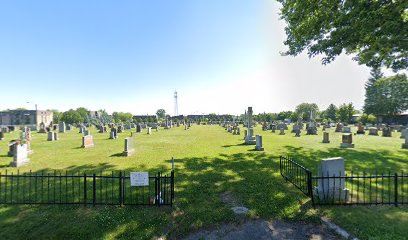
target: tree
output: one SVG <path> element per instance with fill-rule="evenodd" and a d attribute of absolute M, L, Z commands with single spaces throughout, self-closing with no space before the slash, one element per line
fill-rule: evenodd
<path fill-rule="evenodd" d="M 336 121 L 337 120 L 336 113 L 338 109 L 337 108 L 334 104 L 330 104 L 324 112 L 324 118 L 329 119 L 333 121 Z"/>
<path fill-rule="evenodd" d="M 370 73 L 370 77 L 365 85 L 365 89 L 366 91 L 365 96 L 364 107 L 363 105 L 364 112 L 370 113 L 376 111 L 376 108 L 375 103 L 379 100 L 375 98 L 379 97 L 378 96 L 378 92 L 374 86 L 377 80 L 383 77 L 383 73 L 382 75 L 380 68 L 373 68 Z"/>
<path fill-rule="evenodd" d="M 89 110 L 83 107 L 80 107 L 75 110 L 79 113 L 79 114 L 81 117 L 81 122 L 86 122 L 88 118 L 89 112 Z"/>
<path fill-rule="evenodd" d="M 287 24 L 285 28 L 287 38 L 284 44 L 288 46 L 288 50 L 283 54 L 296 56 L 306 49 L 310 58 L 323 53 L 322 64 L 328 64 L 344 51 L 355 56 L 353 59 L 362 64 L 372 67 L 384 66 L 395 71 L 403 70 L 408 68 L 408 45 L 406 39 L 408 35 L 408 22 L 407 2 L 403 0 L 387 1 L 360 1 L 326 0 L 316 1 L 306 0 L 302 1 L 286 0 L 278 0 L 282 5 L 280 11 L 281 19 L 285 20 Z"/>
<path fill-rule="evenodd" d="M 395 114 L 400 113 L 408 109 L 408 80 L 406 74 L 397 74 L 397 75 L 385 78 L 381 78 L 374 82 L 370 89 L 370 95 L 367 95 L 365 102 L 367 103 L 364 107 L 365 113 L 369 114 L 373 114 L 377 116 L 382 116 L 386 118 L 392 118 Z"/>
<path fill-rule="evenodd" d="M 363 124 L 372 123 L 370 124 L 375 124 L 377 120 L 377 119 L 374 115 L 370 114 L 365 114 L 365 113 L 361 116 L 360 120 Z"/>
<path fill-rule="evenodd" d="M 337 117 L 341 122 L 350 123 L 352 122 L 353 115 L 355 112 L 355 111 L 354 107 L 352 103 L 348 103 L 350 104 L 344 104 L 340 105 L 337 111 Z"/>
<path fill-rule="evenodd" d="M 156 112 L 156 114 L 159 118 L 164 119 L 166 116 L 166 111 L 163 109 L 158 109 Z"/>
<path fill-rule="evenodd" d="M 283 111 L 279 113 L 278 112 L 277 119 L 278 120 L 282 120 L 282 121 L 286 119 L 289 119 L 291 116 L 293 112 L 291 111 Z"/>
<path fill-rule="evenodd" d="M 63 112 L 61 118 L 60 116 L 60 121 L 69 124 L 79 123 L 82 122 L 82 118 L 80 114 L 76 111 L 72 109 L 68 110 L 70 111 Z"/>
<path fill-rule="evenodd" d="M 310 119 L 310 115 L 311 111 L 314 111 L 316 114 L 319 110 L 317 104 L 313 103 L 301 103 L 296 107 L 295 112 L 297 112 L 300 117 L 305 120 L 309 120 Z"/>
<path fill-rule="evenodd" d="M 115 122 L 120 122 L 124 123 L 127 122 L 131 122 L 132 120 L 132 115 L 131 113 L 117 112 L 113 112 L 112 115 Z"/>

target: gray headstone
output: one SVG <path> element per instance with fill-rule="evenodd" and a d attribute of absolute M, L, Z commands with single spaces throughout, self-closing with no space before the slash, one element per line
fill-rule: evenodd
<path fill-rule="evenodd" d="M 18 167 L 26 165 L 29 161 L 28 157 L 29 149 L 28 144 L 16 144 L 14 149 L 14 153 L 13 160 L 11 163 L 11 166 L 14 167 Z"/>
<path fill-rule="evenodd" d="M 125 142 L 123 154 L 125 156 L 129 156 L 133 155 L 134 151 L 134 141 L 133 137 L 128 137 L 130 138 L 125 138 Z"/>

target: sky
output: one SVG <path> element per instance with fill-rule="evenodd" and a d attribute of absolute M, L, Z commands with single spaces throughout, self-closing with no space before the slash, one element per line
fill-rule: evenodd
<path fill-rule="evenodd" d="M 255 113 L 293 110 L 301 102 L 317 103 L 322 111 L 331 103 L 338 105 L 351 102 L 359 110 L 364 101 L 364 84 L 369 76 L 369 69 L 352 61 L 350 56 L 342 55 L 329 65 L 321 65 L 320 57 L 309 59 L 305 53 L 295 57 L 280 55 L 286 48 L 283 43 L 285 39 L 285 22 L 279 19 L 279 4 L 270 0 L 222 0 L 160 0 L 81 1 L 77 0 L 63 1 L 46 0 L 40 1 L 0 1 L 0 109 L 26 108 L 33 109 L 36 104 L 40 110 L 55 109 L 63 111 L 73 108 L 83 107 L 93 110 L 104 109 L 110 113 L 114 111 L 130 112 L 134 114 L 155 114 L 157 109 L 164 108 L 168 114 L 174 115 L 174 91 L 178 91 L 178 114 L 226 113 L 235 115 L 243 113 L 248 106 L 252 106 Z"/>

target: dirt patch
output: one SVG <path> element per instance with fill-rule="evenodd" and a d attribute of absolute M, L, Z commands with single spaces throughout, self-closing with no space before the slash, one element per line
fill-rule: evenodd
<path fill-rule="evenodd" d="M 213 240 L 218 239 L 231 240 L 262 239 L 285 239 L 308 240 L 329 240 L 342 239 L 324 225 L 286 222 L 277 220 L 273 221 L 268 221 L 257 219 L 259 220 L 251 220 L 239 225 L 231 224 L 225 224 L 211 230 L 200 230 L 191 234 L 184 239 L 188 240 L 199 239 Z"/>

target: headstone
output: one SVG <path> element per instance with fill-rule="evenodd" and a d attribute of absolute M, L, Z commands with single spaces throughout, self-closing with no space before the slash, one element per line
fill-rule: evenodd
<path fill-rule="evenodd" d="M 85 129 L 84 132 L 84 136 L 91 135 L 91 131 L 89 129 Z"/>
<path fill-rule="evenodd" d="M 151 135 L 152 131 L 150 130 L 153 128 L 149 127 L 147 129 L 147 134 L 150 135 Z"/>
<path fill-rule="evenodd" d="M 275 133 L 276 129 L 276 125 L 273 124 L 271 128 L 272 131 L 270 132 Z"/>
<path fill-rule="evenodd" d="M 378 136 L 378 129 L 375 127 L 370 127 L 369 130 L 369 135 Z"/>
<path fill-rule="evenodd" d="M 67 132 L 68 131 L 71 131 L 73 128 L 74 127 L 70 124 L 69 123 L 66 127 Z"/>
<path fill-rule="evenodd" d="M 407 138 L 408 136 L 408 127 L 407 129 L 403 129 L 401 130 L 401 134 L 400 138 L 403 139 Z"/>
<path fill-rule="evenodd" d="M 10 157 L 14 156 L 15 148 L 17 144 L 15 143 L 20 141 L 14 140 L 13 140 L 8 143 L 9 149 L 7 156 L 8 155 Z"/>
<path fill-rule="evenodd" d="M 41 122 L 39 126 L 39 130 L 38 133 L 47 133 L 46 127 L 44 123 L 45 122 Z"/>
<path fill-rule="evenodd" d="M 342 130 L 342 133 L 351 133 L 351 128 L 350 127 L 344 126 Z"/>
<path fill-rule="evenodd" d="M 260 151 L 264 151 L 264 149 L 262 143 L 262 136 L 260 135 L 256 135 L 256 143 L 255 150 Z"/>
<path fill-rule="evenodd" d="M 125 142 L 123 154 L 125 156 L 129 156 L 133 155 L 134 151 L 134 141 L 133 137 L 128 137 L 130 138 L 125 138 Z"/>
<path fill-rule="evenodd" d="M 343 130 L 344 125 L 342 123 L 338 123 L 336 126 L 335 132 L 342 132 Z"/>
<path fill-rule="evenodd" d="M 55 141 L 59 140 L 58 135 L 58 133 L 56 132 L 54 132 L 54 139 Z"/>
<path fill-rule="evenodd" d="M 330 143 L 329 137 L 329 133 L 327 132 L 323 132 L 323 139 L 322 143 Z"/>
<path fill-rule="evenodd" d="M 362 124 L 358 124 L 357 129 L 358 127 L 357 132 L 357 134 L 365 134 L 365 130 L 363 125 Z"/>
<path fill-rule="evenodd" d="M 101 125 L 99 128 L 99 133 L 106 133 L 107 131 L 107 130 L 106 126 Z"/>
<path fill-rule="evenodd" d="M 402 149 L 408 149 L 408 136 L 406 136 L 405 139 L 405 143 L 402 143 Z"/>
<path fill-rule="evenodd" d="M 184 130 L 187 130 L 187 125 L 184 125 Z"/>
<path fill-rule="evenodd" d="M 155 128 L 156 132 L 160 131 L 159 130 L 159 127 L 157 125 Z"/>
<path fill-rule="evenodd" d="M 18 167 L 26 165 L 29 161 L 28 157 L 29 147 L 28 149 L 28 144 L 21 144 L 17 142 L 16 141 L 15 145 L 13 157 L 13 161 L 11 162 L 11 166 L 14 167 Z"/>
<path fill-rule="evenodd" d="M 60 122 L 59 125 L 59 132 L 61 133 L 65 133 L 66 129 L 66 127 L 65 122 Z"/>
<path fill-rule="evenodd" d="M 87 136 L 83 136 L 82 139 L 82 146 L 80 147 L 84 148 L 87 148 L 94 147 L 94 145 L 93 136 L 89 135 Z"/>
<path fill-rule="evenodd" d="M 307 131 L 306 135 L 317 135 L 317 130 L 316 123 L 312 121 L 313 122 L 309 122 L 307 125 L 306 131 Z"/>
<path fill-rule="evenodd" d="M 48 136 L 47 141 L 55 141 L 54 134 L 54 132 L 50 131 L 52 132 L 48 132 Z"/>
<path fill-rule="evenodd" d="M 350 133 L 344 133 L 342 136 L 342 143 L 340 145 L 341 148 L 354 148 L 354 144 L 352 142 L 352 134 Z"/>
<path fill-rule="evenodd" d="M 253 122 L 252 116 L 253 110 L 252 112 L 252 107 L 248 107 L 248 111 L 247 113 L 248 115 L 247 120 L 248 118 L 247 126 L 248 132 L 247 130 L 247 135 L 245 137 L 245 144 L 251 145 L 255 145 L 256 144 L 256 140 L 254 134 L 254 130 L 252 120 Z"/>
<path fill-rule="evenodd" d="M 79 133 L 82 134 L 84 133 L 85 129 L 84 127 L 80 127 L 79 129 Z"/>
<path fill-rule="evenodd" d="M 392 132 L 390 127 L 384 127 L 382 131 L 382 136 L 385 137 L 392 137 Z"/>
<path fill-rule="evenodd" d="M 298 128 L 296 129 L 295 130 L 295 137 L 300 137 L 301 130 Z"/>
<path fill-rule="evenodd" d="M 4 140 L 4 133 L 2 132 L 0 132 L 0 141 Z"/>
<path fill-rule="evenodd" d="M 142 130 L 142 127 L 139 123 L 136 127 L 136 132 L 140 132 L 141 134 Z"/>
<path fill-rule="evenodd" d="M 341 177 L 345 176 L 344 159 L 340 157 L 335 158 L 324 159 L 319 163 L 318 170 L 318 186 L 314 189 L 319 201 L 342 201 L 340 202 L 348 201 L 349 190 L 345 188 L 345 178 L 332 178 L 335 177 Z"/>
<path fill-rule="evenodd" d="M 280 131 L 279 135 L 285 135 L 285 132 L 283 128 L 281 128 Z"/>
<path fill-rule="evenodd" d="M 120 125 L 117 127 L 117 133 L 123 133 L 123 131 L 124 127 Z"/>
<path fill-rule="evenodd" d="M 241 128 L 237 127 L 237 135 L 240 135 L 240 129 Z"/>

